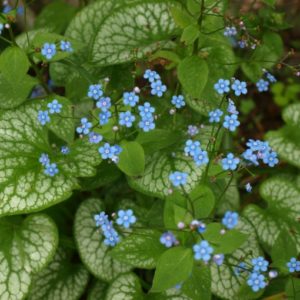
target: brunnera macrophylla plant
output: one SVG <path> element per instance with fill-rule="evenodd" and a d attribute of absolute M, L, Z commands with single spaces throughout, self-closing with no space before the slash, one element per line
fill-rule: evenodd
<path fill-rule="evenodd" d="M 0 18 L 1 43 L 0 70 L 0 299 L 102 299 L 107 300 L 128 299 L 202 299 L 261 299 L 271 296 L 286 295 L 295 298 L 300 288 L 297 276 L 300 270 L 299 251 L 299 222 L 300 194 L 295 171 L 282 175 L 281 166 L 285 160 L 297 169 L 300 150 L 298 133 L 300 108 L 297 103 L 285 108 L 283 115 L 286 126 L 263 137 L 243 137 L 238 132 L 245 124 L 245 114 L 239 108 L 246 98 L 268 93 L 280 76 L 274 67 L 277 63 L 297 75 L 299 70 L 287 62 L 292 52 L 285 55 L 282 39 L 277 32 L 285 25 L 277 20 L 273 1 L 265 1 L 260 15 L 231 16 L 227 1 L 195 0 L 182 1 L 140 0 L 80 1 L 80 7 L 74 7 L 62 1 L 54 1 L 44 8 L 35 21 L 34 28 L 29 28 L 27 20 L 32 3 L 28 1 L 4 1 Z M 251 204 L 243 199 L 253 198 Z"/>

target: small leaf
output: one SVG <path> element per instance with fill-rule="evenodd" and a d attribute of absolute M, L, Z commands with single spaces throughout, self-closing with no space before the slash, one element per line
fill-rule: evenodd
<path fill-rule="evenodd" d="M 122 151 L 119 156 L 119 161 L 117 164 L 118 168 L 124 172 L 126 174 L 130 176 L 137 176 L 143 174 L 145 167 L 145 159 L 144 150 L 142 146 L 138 143 L 136 142 L 130 142 L 124 141 L 122 142 L 121 143 Z"/>
<path fill-rule="evenodd" d="M 181 37 L 181 41 L 185 43 L 187 45 L 192 45 L 194 42 L 199 36 L 199 31 L 198 26 L 194 25 L 190 25 L 185 28 Z"/>
<path fill-rule="evenodd" d="M 174 247 L 174 248 L 167 250 L 160 258 L 158 262 L 153 281 L 151 292 L 162 292 L 186 280 L 191 274 L 193 266 L 193 257 L 192 250 L 187 248 L 179 247 Z"/>
<path fill-rule="evenodd" d="M 199 57 L 195 56 L 190 56 L 181 61 L 178 67 L 178 76 L 179 80 L 182 85 L 184 90 L 192 97 L 199 98 L 207 82 L 209 73 L 207 65 L 205 61 Z"/>
<path fill-rule="evenodd" d="M 209 217 L 209 216 L 213 210 L 215 205 L 215 197 L 211 189 L 207 186 L 203 185 L 200 185 L 194 189 L 190 194 L 191 202 L 192 200 L 195 212 L 195 218 L 198 219 L 205 218 Z"/>
<path fill-rule="evenodd" d="M 138 230 L 136 233 L 134 232 L 119 243 L 110 253 L 112 257 L 122 262 L 137 268 L 147 269 L 151 269 L 155 268 L 157 261 L 160 256 L 165 250 L 165 248 L 159 241 L 161 233 L 157 232 L 153 230 Z"/>
<path fill-rule="evenodd" d="M 54 223 L 48 216 L 40 214 L 31 215 L 24 219 L 21 217 L 6 217 L 0 219 L 0 234 L 1 238 L 0 251 L 0 299 L 23 299 L 28 292 L 32 279 L 33 275 L 45 267 L 52 258 L 56 250 L 58 242 L 58 234 L 57 229 Z"/>
<path fill-rule="evenodd" d="M 128 264 L 123 264 L 112 258 L 109 254 L 110 248 L 103 243 L 103 236 L 97 228 L 94 219 L 94 215 L 104 210 L 101 200 L 92 198 L 84 201 L 81 205 L 76 213 L 74 229 L 76 242 L 81 259 L 84 264 L 93 275 L 99 279 L 108 282 L 115 278 L 122 273 L 128 272 L 131 268 Z"/>
<path fill-rule="evenodd" d="M 139 279 L 136 275 L 132 273 L 127 273 L 129 274 L 125 274 L 121 275 L 112 282 L 107 291 L 107 292 L 105 300 L 142 300 L 144 297 L 141 286 L 139 280 Z"/>
<path fill-rule="evenodd" d="M 107 284 L 98 280 L 93 284 L 93 285 L 89 291 L 88 294 L 87 300 L 94 300 L 105 299 L 106 292 L 108 287 Z"/>
<path fill-rule="evenodd" d="M 184 8 L 180 7 L 175 7 L 171 8 L 172 17 L 173 17 L 175 22 L 177 26 L 181 27 L 183 29 L 195 22 L 194 18 L 190 15 L 189 14 Z"/>
<path fill-rule="evenodd" d="M 84 291 L 88 282 L 89 274 L 87 270 L 80 264 L 76 264 L 70 261 L 71 256 L 62 248 L 59 248 L 52 262 L 48 266 L 35 276 L 29 295 L 28 300 L 41 300 L 39 299 L 48 300 L 78 300 Z"/>

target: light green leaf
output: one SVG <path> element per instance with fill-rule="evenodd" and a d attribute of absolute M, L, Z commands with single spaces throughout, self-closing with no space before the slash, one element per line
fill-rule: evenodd
<path fill-rule="evenodd" d="M 219 267 L 214 264 L 211 265 L 212 293 L 219 297 L 223 299 L 234 300 L 239 300 L 241 299 L 238 295 L 241 286 L 245 283 L 246 279 L 245 274 L 241 274 L 237 279 L 233 271 L 234 268 L 228 265 L 228 263 L 235 266 L 241 261 L 245 261 L 245 262 L 250 264 L 252 258 L 260 255 L 259 245 L 256 239 L 256 235 L 254 230 L 252 226 L 244 219 L 240 217 L 239 223 L 236 229 L 245 234 L 249 236 L 248 237 L 247 241 L 228 258 L 228 262 Z"/>
<path fill-rule="evenodd" d="M 143 147 L 137 142 L 132 142 L 123 141 L 121 144 L 122 151 L 119 156 L 119 161 L 117 164 L 120 170 L 121 170 L 126 174 L 130 176 L 137 176 L 143 174 L 145 167 L 145 156 Z"/>
<path fill-rule="evenodd" d="M 109 15 L 104 21 L 98 31 L 93 44 L 93 50 L 92 54 L 93 60 L 98 66 L 111 64 L 122 63 L 135 60 L 142 57 L 148 53 L 164 46 L 170 44 L 169 40 L 176 32 L 176 27 L 174 22 L 170 13 L 170 8 L 177 2 L 166 0 L 152 0 L 147 1 L 137 1 L 130 5 L 122 6 L 114 10 L 112 14 L 109 10 Z"/>
<path fill-rule="evenodd" d="M 172 16 L 177 26 L 181 27 L 183 29 L 196 22 L 192 16 L 182 7 L 172 7 L 171 10 Z"/>
<path fill-rule="evenodd" d="M 194 188 L 195 188 L 201 177 L 204 169 L 203 167 L 197 167 L 192 160 L 183 155 L 182 152 L 177 152 L 175 155 L 175 159 L 171 154 L 167 154 L 163 152 L 157 152 L 153 154 L 146 156 L 146 164 L 145 171 L 144 175 L 137 178 L 128 178 L 128 182 L 131 187 L 145 194 L 157 197 L 162 198 L 166 197 L 169 193 L 169 189 L 172 188 L 169 178 L 170 173 L 176 170 L 189 174 L 187 181 L 187 183 L 184 187 L 186 192 L 190 192 Z"/>
<path fill-rule="evenodd" d="M 137 268 L 147 269 L 151 269 L 155 268 L 157 261 L 160 256 L 166 249 L 159 241 L 161 233 L 157 232 L 153 230 L 137 230 L 137 232 L 134 232 L 118 244 L 110 253 L 112 257 L 120 261 Z"/>
<path fill-rule="evenodd" d="M 186 280 L 191 274 L 193 266 L 193 254 L 191 249 L 184 248 L 180 246 L 181 247 L 175 247 L 168 250 L 162 255 L 158 261 L 152 285 L 151 292 L 162 292 Z"/>
<path fill-rule="evenodd" d="M 198 219 L 205 218 L 209 217 L 209 216 L 213 210 L 215 205 L 215 198 L 213 193 L 211 189 L 207 186 L 203 185 L 200 185 L 194 189 L 190 194 L 190 197 L 193 203 L 193 204 L 195 211 L 195 218 Z"/>
<path fill-rule="evenodd" d="M 189 45 L 193 44 L 195 40 L 199 37 L 199 31 L 198 26 L 194 25 L 189 25 L 189 26 L 185 28 L 181 37 L 181 41 L 188 45 Z"/>
<path fill-rule="evenodd" d="M 34 103 L 28 104 L 17 109 L 5 111 L 0 116 L 0 215 L 7 215 L 25 213 L 41 210 L 64 200 L 70 196 L 73 189 L 78 187 L 78 182 L 76 177 L 86 177 L 94 175 L 95 171 L 94 166 L 102 162 L 96 147 L 92 145 L 85 140 L 79 140 L 69 145 L 70 152 L 67 156 L 60 153 L 60 149 L 54 148 L 49 145 L 47 129 L 40 124 L 37 119 L 38 111 L 44 105 L 44 101 L 35 101 Z M 50 156 L 50 161 L 57 163 L 59 172 L 56 176 L 52 177 L 45 175 L 43 166 L 39 162 L 39 158 L 42 153 L 46 153 Z"/>
<path fill-rule="evenodd" d="M 95 277 L 104 281 L 110 281 L 118 276 L 118 275 L 129 271 L 131 267 L 127 264 L 123 264 L 112 258 L 109 254 L 110 248 L 103 243 L 103 236 L 96 227 L 94 219 L 94 215 L 99 213 L 104 210 L 101 200 L 92 198 L 84 201 L 79 208 L 76 214 L 74 227 L 75 237 L 81 259 L 84 264 Z"/>
<path fill-rule="evenodd" d="M 260 189 L 261 196 L 268 202 L 268 209 L 262 209 L 254 205 L 247 206 L 243 214 L 254 226 L 261 241 L 268 249 L 272 248 L 281 230 L 286 230 L 286 232 L 291 232 L 295 231 L 299 233 L 300 229 L 298 223 L 300 207 L 300 191 L 287 179 L 274 177 L 268 180 L 263 183 Z M 300 250 L 300 240 L 298 234 L 291 234 L 291 236 L 296 243 L 298 251 Z"/>
<path fill-rule="evenodd" d="M 93 285 L 89 291 L 88 295 L 87 300 L 96 300 L 105 299 L 106 292 L 108 287 L 107 284 L 98 280 L 93 284 Z"/>
<path fill-rule="evenodd" d="M 195 300 L 185 295 L 187 294 L 183 293 L 181 289 L 176 289 L 178 288 L 174 287 L 167 290 L 162 293 L 148 293 L 145 298 L 145 300 Z"/>
<path fill-rule="evenodd" d="M 182 84 L 183 88 L 190 97 L 195 98 L 199 98 L 205 86 L 208 79 L 209 72 L 207 64 L 203 59 L 197 56 L 191 56 L 186 58 L 180 62 L 177 69 L 178 73 L 178 77 L 181 84 Z"/>
<path fill-rule="evenodd" d="M 71 257 L 63 248 L 59 248 L 52 262 L 48 266 L 35 276 L 29 295 L 28 300 L 78 300 L 84 291 L 88 282 L 89 274 L 87 270 L 80 264 L 75 264 L 71 261 Z"/>
<path fill-rule="evenodd" d="M 1 238 L 0 251 L 0 299 L 19 300 L 24 299 L 29 289 L 32 280 L 32 276 L 46 266 L 55 253 L 58 242 L 58 234 L 57 229 L 54 223 L 48 216 L 39 214 L 29 216 L 25 220 L 21 217 L 6 217 L 0 219 L 0 234 Z"/>
<path fill-rule="evenodd" d="M 132 273 L 127 273 L 129 274 L 125 274 L 121 275 L 114 280 L 111 284 L 108 289 L 105 300 L 142 300 L 144 299 L 144 295 L 140 284 L 139 279 L 136 275 Z"/>
<path fill-rule="evenodd" d="M 300 125 L 300 103 L 295 103 L 290 105 L 283 110 L 283 112 L 282 116 L 286 123 L 291 126 L 299 127 Z"/>

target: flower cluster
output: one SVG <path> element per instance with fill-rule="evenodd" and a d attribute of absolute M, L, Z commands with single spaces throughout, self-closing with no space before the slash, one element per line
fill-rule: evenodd
<path fill-rule="evenodd" d="M 141 119 L 139 123 L 139 128 L 140 128 L 145 132 L 147 132 L 154 129 L 155 127 L 154 118 L 153 113 L 155 112 L 155 108 L 151 106 L 149 102 L 145 102 L 144 105 L 142 105 L 138 106 L 139 114 L 141 118 Z"/>
<path fill-rule="evenodd" d="M 100 227 L 102 231 L 105 238 L 104 240 L 104 244 L 108 246 L 115 246 L 118 242 L 119 244 L 120 238 L 119 233 L 115 230 L 113 222 L 109 220 L 108 215 L 104 213 L 106 212 L 101 212 L 98 214 L 94 215 L 94 219 L 96 224 L 96 227 Z M 126 210 L 119 210 L 117 214 L 118 216 L 117 220 L 116 221 L 117 225 L 118 225 L 126 229 L 130 228 L 132 224 L 136 223 L 136 218 L 133 213 L 134 212 L 130 209 Z"/>
<path fill-rule="evenodd" d="M 269 90 L 269 87 L 270 83 L 275 83 L 277 81 L 275 77 L 270 73 L 263 69 L 264 76 L 266 77 L 266 80 L 262 78 L 256 83 L 256 86 L 259 92 L 265 92 Z"/>
<path fill-rule="evenodd" d="M 288 263 L 286 265 L 290 273 L 299 272 L 300 270 L 300 261 L 299 261 L 294 257 L 292 257 Z"/>
<path fill-rule="evenodd" d="M 50 122 L 50 118 L 49 114 L 57 114 L 61 112 L 62 104 L 59 103 L 58 100 L 54 99 L 50 104 L 49 102 L 47 106 L 48 108 L 49 109 L 44 111 L 40 110 L 38 112 L 38 121 L 39 121 L 41 125 L 45 125 L 45 124 Z"/>
<path fill-rule="evenodd" d="M 39 159 L 39 161 L 44 168 L 44 174 L 45 174 L 51 177 L 55 176 L 59 171 L 57 167 L 56 163 L 51 163 L 49 158 L 48 154 L 44 153 L 42 153 Z"/>
<path fill-rule="evenodd" d="M 208 154 L 206 150 L 201 149 L 201 145 L 199 141 L 194 141 L 190 139 L 186 141 L 185 147 L 184 149 L 185 155 L 190 156 L 192 157 L 196 165 L 199 166 L 206 165 L 209 161 Z"/>
<path fill-rule="evenodd" d="M 47 43 L 44 43 L 41 49 L 41 53 L 43 57 L 44 57 L 48 60 L 50 60 L 56 55 L 57 51 L 57 46 L 55 43 L 51 43 L 45 42 Z M 72 52 L 73 50 L 71 43 L 68 41 L 61 40 L 59 44 L 59 47 L 62 52 Z"/>
<path fill-rule="evenodd" d="M 159 75 L 157 72 L 147 69 L 144 74 L 144 78 L 148 80 L 151 86 L 151 94 L 158 97 L 162 97 L 164 93 L 165 93 L 167 89 L 166 85 L 163 84 Z"/>

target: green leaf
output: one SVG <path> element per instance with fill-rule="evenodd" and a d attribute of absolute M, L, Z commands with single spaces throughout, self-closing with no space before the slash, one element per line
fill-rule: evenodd
<path fill-rule="evenodd" d="M 88 177 L 94 175 L 95 171 L 94 167 L 102 161 L 96 147 L 92 145 L 86 140 L 79 140 L 69 145 L 70 152 L 67 156 L 62 154 L 59 148 L 51 146 L 48 140 L 48 130 L 37 121 L 38 110 L 44 107 L 48 103 L 43 101 L 35 101 L 17 109 L 6 111 L 0 115 L 0 207 L 0 215 L 7 215 L 25 213 L 41 210 L 64 200 L 70 196 L 73 189 L 78 188 L 78 181 L 75 177 Z M 46 153 L 50 156 L 50 161 L 57 163 L 59 172 L 56 176 L 52 177 L 45 175 L 43 166 L 39 162 L 39 158 L 42 153 Z"/>
<path fill-rule="evenodd" d="M 263 74 L 263 70 L 264 68 L 268 69 L 272 67 L 279 59 L 283 53 L 283 43 L 281 37 L 276 33 L 268 32 L 264 34 L 261 44 L 257 47 L 249 59 L 249 62 L 242 64 L 242 69 L 244 73 L 251 81 L 255 82 L 259 80 Z"/>
<path fill-rule="evenodd" d="M 171 10 L 172 16 L 177 26 L 181 27 L 183 29 L 196 22 L 194 19 L 184 8 L 180 7 L 172 7 Z"/>
<path fill-rule="evenodd" d="M 37 28 L 50 27 L 53 32 L 60 33 L 64 32 L 70 21 L 76 13 L 76 7 L 68 4 L 61 0 L 55 0 L 48 4 L 49 5 L 44 6 L 43 10 L 39 13 L 35 21 L 34 27 Z"/>
<path fill-rule="evenodd" d="M 262 1 L 272 7 L 276 4 L 276 0 L 264 0 Z"/>
<path fill-rule="evenodd" d="M 283 110 L 283 112 L 282 116 L 286 123 L 291 126 L 299 127 L 300 125 L 300 103 L 295 103 L 290 105 Z"/>
<path fill-rule="evenodd" d="M 247 278 L 246 274 L 242 274 L 238 277 L 235 276 L 234 271 L 234 267 L 230 266 L 231 265 L 237 266 L 240 261 L 244 261 L 248 264 L 251 264 L 251 259 L 260 255 L 260 249 L 256 237 L 255 231 L 251 225 L 244 218 L 240 218 L 238 225 L 236 229 L 245 234 L 248 235 L 248 239 L 240 248 L 233 252 L 227 260 L 223 265 L 218 267 L 214 264 L 211 265 L 211 274 L 212 284 L 211 289 L 213 294 L 223 299 L 233 300 L 239 300 L 238 294 L 241 287 L 245 283 Z"/>
<path fill-rule="evenodd" d="M 181 289 L 177 289 L 176 287 L 173 287 L 161 293 L 148 293 L 145 298 L 145 300 L 193 300 L 193 299 L 189 297 L 184 293 L 183 293 Z"/>
<path fill-rule="evenodd" d="M 63 248 L 59 248 L 52 262 L 48 266 L 35 276 L 28 298 L 28 300 L 75 300 L 80 298 L 84 291 L 87 285 L 89 277 L 89 273 L 81 264 L 77 264 L 71 261 L 71 256 Z"/>
<path fill-rule="evenodd" d="M 193 98 L 199 98 L 205 86 L 208 79 L 209 72 L 207 64 L 204 60 L 197 56 L 191 56 L 186 58 L 179 63 L 177 71 L 178 71 L 178 76 L 179 80 L 182 85 L 184 90 Z"/>
<path fill-rule="evenodd" d="M 110 9 L 109 14 L 98 29 L 93 45 L 92 59 L 98 66 L 111 64 L 122 63 L 135 60 L 142 57 L 146 54 L 155 50 L 159 47 L 169 44 L 169 39 L 176 33 L 176 27 L 170 14 L 170 7 L 177 3 L 176 2 L 167 0 L 162 1 L 157 0 L 153 1 L 135 1 L 130 5 L 120 6 L 111 13 Z M 150 17 L 155 15 L 155 19 Z"/>
<path fill-rule="evenodd" d="M 195 218 L 198 219 L 205 218 L 209 217 L 209 216 L 213 210 L 215 205 L 215 198 L 213 193 L 211 189 L 207 186 L 203 185 L 200 185 L 194 189 L 190 194 L 190 197 L 193 203 L 193 204 L 195 211 Z"/>
<path fill-rule="evenodd" d="M 199 182 L 203 172 L 204 168 L 202 167 L 198 167 L 188 158 L 181 153 L 183 152 L 177 152 L 175 155 L 175 159 L 172 155 L 162 152 L 156 152 L 156 153 L 146 156 L 146 165 L 144 175 L 137 178 L 127 178 L 130 186 L 134 189 L 141 192 L 151 196 L 162 198 L 166 197 L 169 193 L 169 189 L 172 188 L 169 178 L 170 173 L 176 170 L 189 174 L 187 181 L 187 183 L 184 187 L 186 192 L 190 192 Z"/>
<path fill-rule="evenodd" d="M 0 234 L 1 238 L 0 251 L 0 299 L 24 299 L 29 289 L 33 275 L 45 267 L 52 258 L 56 250 L 58 242 L 58 234 L 57 229 L 54 223 L 47 215 L 39 214 L 28 216 L 25 220 L 21 217 L 6 217 L 0 219 Z"/>
<path fill-rule="evenodd" d="M 143 174 L 145 167 L 145 159 L 144 150 L 142 146 L 137 142 L 130 142 L 125 141 L 121 142 L 122 151 L 119 156 L 119 161 L 117 164 L 118 168 L 123 171 L 123 172 L 129 176 L 137 176 Z"/>
<path fill-rule="evenodd" d="M 189 45 L 193 44 L 195 40 L 199 37 L 200 32 L 199 31 L 198 26 L 194 25 L 190 25 L 185 28 L 181 37 L 181 41 L 188 45 Z"/>
<path fill-rule="evenodd" d="M 131 267 L 127 264 L 123 264 L 112 258 L 109 254 L 110 248 L 103 243 L 103 236 L 96 227 L 94 219 L 94 215 L 99 213 L 104 210 L 101 200 L 92 198 L 84 201 L 80 206 L 77 212 L 76 212 L 74 229 L 76 242 L 77 244 L 79 253 L 82 261 L 92 274 L 99 279 L 107 282 L 117 277 L 118 275 L 129 271 Z"/>
<path fill-rule="evenodd" d="M 194 265 L 193 270 L 191 277 L 186 280 L 183 284 L 182 289 L 185 295 L 189 296 L 191 299 L 195 300 L 199 299 L 204 300 L 210 300 L 211 298 L 211 276 L 209 267 L 201 266 Z"/>
<path fill-rule="evenodd" d="M 274 177 L 268 180 L 263 183 L 260 189 L 261 196 L 268 202 L 268 209 L 262 209 L 254 205 L 247 206 L 243 213 L 247 219 L 251 221 L 256 230 L 260 240 L 268 249 L 272 248 L 282 229 L 292 234 L 290 235 L 297 245 L 300 245 L 299 234 L 293 235 L 292 231 L 300 232 L 298 223 L 300 207 L 300 191 L 287 179 Z M 299 252 L 299 246 L 297 246 L 298 250 Z"/>
<path fill-rule="evenodd" d="M 300 283 L 300 279 L 294 277 L 290 277 L 287 283 L 285 288 L 285 292 L 287 299 L 297 299 L 299 297 Z"/>
<path fill-rule="evenodd" d="M 93 284 L 93 285 L 89 291 L 88 295 L 87 300 L 94 300 L 105 299 L 106 292 L 108 287 L 107 284 L 98 280 Z"/>
<path fill-rule="evenodd" d="M 188 11 L 192 14 L 199 14 L 201 9 L 201 5 L 198 4 L 200 3 L 196 1 L 198 0 L 187 0 L 187 7 Z"/>
<path fill-rule="evenodd" d="M 160 258 L 157 265 L 153 281 L 153 285 L 150 292 L 162 292 L 186 280 L 191 274 L 193 266 L 193 255 L 191 249 L 184 248 L 180 246 L 181 247 L 175 247 L 166 251 Z"/>
<path fill-rule="evenodd" d="M 108 289 L 105 300 L 142 300 L 144 299 L 144 295 L 140 284 L 139 279 L 136 275 L 132 273 L 127 273 L 129 274 L 125 274 L 121 275 L 112 282 Z"/>
<path fill-rule="evenodd" d="M 161 233 L 153 230 L 138 230 L 136 233 L 134 232 L 119 243 L 110 253 L 112 257 L 122 262 L 137 268 L 146 269 L 151 269 L 155 268 L 157 261 L 160 256 L 165 250 L 165 248 L 159 241 Z"/>
<path fill-rule="evenodd" d="M 34 78 L 26 74 L 29 68 L 29 62 L 26 55 L 23 50 L 17 47 L 8 47 L 3 52 L 0 57 L 0 108 L 7 109 L 15 107 L 19 105 L 26 100 L 26 99 L 33 87 L 37 82 Z"/>

